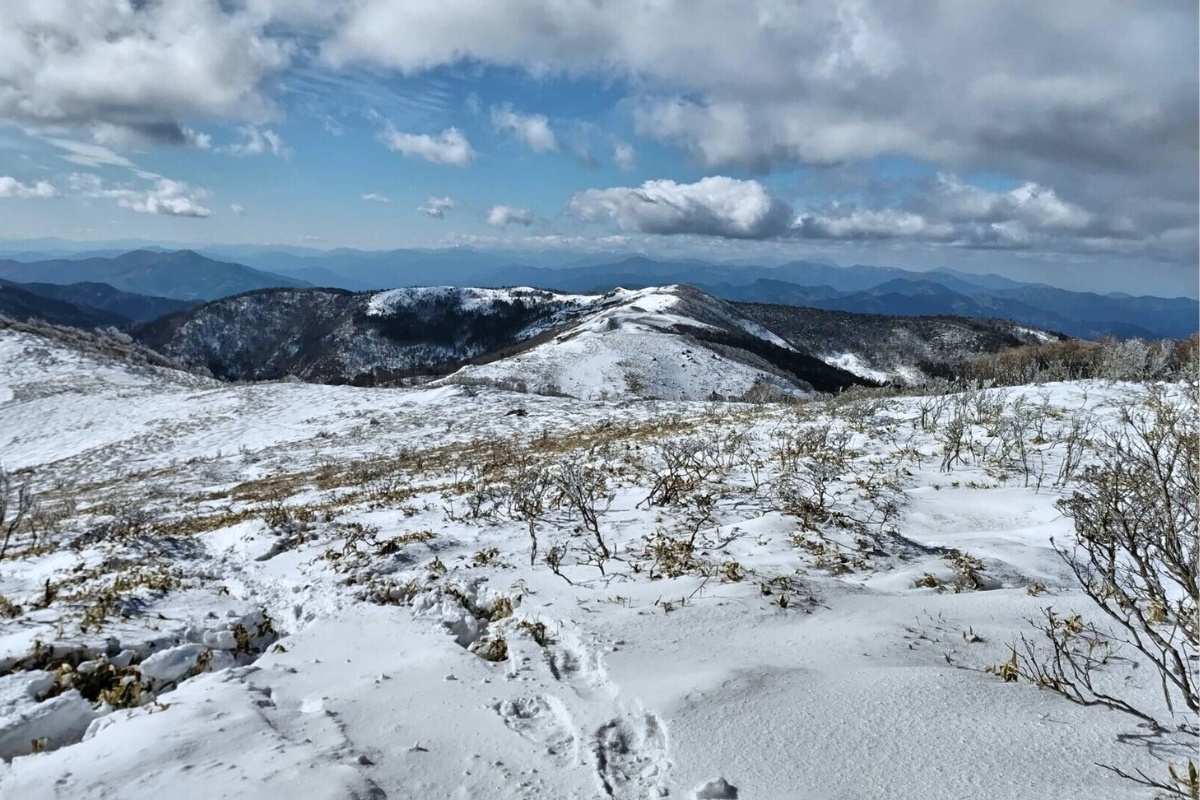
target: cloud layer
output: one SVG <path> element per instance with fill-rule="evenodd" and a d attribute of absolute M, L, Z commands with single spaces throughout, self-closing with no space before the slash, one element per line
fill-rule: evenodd
<path fill-rule="evenodd" d="M 324 42 L 322 52 L 332 64 L 369 63 L 412 73 L 466 61 L 523 69 L 533 74 L 594 74 L 624 78 L 635 88 L 631 102 L 640 133 L 684 148 L 709 168 L 731 165 L 763 170 L 797 164 L 828 165 L 898 154 L 926 160 L 955 171 L 1000 170 L 1058 190 L 1075 202 L 1129 216 L 1148 235 L 1195 224 L 1197 191 L 1197 10 L 1194 3 L 1143 4 L 1097 0 L 1086 5 L 1020 0 L 998 4 L 868 2 L 864 0 L 751 0 L 733 5 L 722 0 L 615 0 L 602 4 L 530 0 L 517 9 L 483 0 L 358 0 Z"/>
<path fill-rule="evenodd" d="M 624 231 L 664 235 L 693 235 L 738 239 L 769 240 L 802 239 L 833 241 L 908 241 L 980 248 L 1023 249 L 1036 246 L 1059 251 L 1128 251 L 1136 238 L 1127 220 L 1107 218 L 1061 199 L 1052 189 L 1028 182 L 1007 191 L 990 191 L 965 183 L 955 175 L 939 174 L 931 186 L 900 208 L 877 208 L 839 202 L 804 209 L 798 212 L 756 180 L 742 180 L 721 176 L 707 177 L 689 185 L 667 180 L 648 181 L 639 186 L 588 190 L 575 194 L 570 203 L 571 211 L 584 222 L 613 222 Z"/>

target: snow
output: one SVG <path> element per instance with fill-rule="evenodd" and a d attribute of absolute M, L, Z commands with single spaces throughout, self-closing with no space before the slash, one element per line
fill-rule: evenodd
<path fill-rule="evenodd" d="M 75 689 L 42 701 L 41 696 L 48 692 L 55 683 L 55 674 L 43 671 L 29 671 L 0 676 L 0 759 L 9 760 L 17 756 L 30 754 L 36 741 L 41 748 L 48 750 L 79 740 L 97 714 L 89 703 Z"/>
<path fill-rule="evenodd" d="M 1028 337 L 1030 337 L 1042 343 L 1054 341 L 1058 338 L 1046 331 L 1017 326 L 1015 329 L 1016 333 Z"/>
<path fill-rule="evenodd" d="M 474 365 L 456 376 L 556 381 L 571 397 L 543 397 L 446 383 L 421 389 L 366 389 L 286 383 L 228 385 L 75 353 L 26 333 L 0 336 L 0 459 L 29 476 L 50 507 L 72 497 L 48 543 L 0 561 L 0 595 L 23 608 L 0 628 L 0 796 L 27 798 L 289 797 L 628 798 L 1150 798 L 1094 764 L 1162 771 L 1161 762 L 1129 738 L 1137 721 L 1079 706 L 1023 682 L 1003 683 L 982 668 L 1002 662 L 1042 608 L 1087 609 L 1050 540 L 1069 540 L 1072 524 L 1054 507 L 1063 490 L 975 461 L 940 472 L 940 431 L 918 424 L 920 397 L 759 406 L 673 401 L 682 392 L 736 392 L 760 375 L 662 331 L 681 308 L 677 294 L 625 292 L 565 334 L 496 365 Z M 874 506 L 858 483 L 886 465 L 896 532 L 845 573 L 820 565 L 812 533 L 781 505 L 783 444 L 826 424 L 847 437 L 849 471 L 830 488 L 835 507 L 866 516 Z M 603 575 L 587 560 L 580 514 L 547 507 L 533 523 L 542 556 L 558 543 L 569 548 L 559 574 L 530 561 L 530 523 L 494 492 L 505 469 L 592 465 L 604 479 L 597 527 L 614 554 Z M 136 668 L 145 682 L 146 699 L 130 709 L 90 702 L 73 689 L 45 699 L 55 672 L 10 670 L 34 650 L 77 665 Z M 1068 383 L 991 392 L 1060 411 L 1050 429 L 1081 408 L 1111 419 L 1116 402 L 1144 390 L 1134 384 Z M 669 447 L 699 443 L 716 463 L 696 505 L 647 502 Z M 712 568 L 665 575 L 643 552 L 653 537 L 698 531 L 696 557 Z M 982 559 L 985 590 L 956 593 L 917 585 L 926 572 L 948 584 L 947 546 Z M 643 376 L 656 402 L 593 399 L 632 375 Z M 1149 671 L 1120 663 L 1118 677 L 1149 703 L 1157 690 Z M 1062 450 L 1045 443 L 1043 471 L 1055 476 Z M 850 533 L 820 529 L 848 553 L 855 551 Z M 142 531 L 126 513 L 132 507 L 152 515 Z M 95 602 L 110 595 L 115 606 L 97 618 Z M 502 640 L 507 653 L 496 662 L 483 657 Z M 44 604 L 46 580 L 58 593 Z"/>
<path fill-rule="evenodd" d="M 881 383 L 895 383 L 900 385 L 915 386 L 924 383 L 926 378 L 919 370 L 913 367 L 904 365 L 894 366 L 889 371 L 875 368 L 866 363 L 858 354 L 848 352 L 827 356 L 822 356 L 821 360 L 830 365 L 837 367 L 857 376 Z"/>
<path fill-rule="evenodd" d="M 368 314 L 382 316 L 424 303 L 453 300 L 465 311 L 475 311 L 499 303 L 510 303 L 516 301 L 531 303 L 550 303 L 581 306 L 594 305 L 602 296 L 555 293 L 529 287 L 519 287 L 496 289 L 442 286 L 438 287 L 411 287 L 383 291 L 373 296 L 368 305 Z"/>
<path fill-rule="evenodd" d="M 573 327 L 551 340 L 505 359 L 488 364 L 466 366 L 442 383 L 480 383 L 511 386 L 524 385 L 529 391 L 596 400 L 629 396 L 673 400 L 700 400 L 712 395 L 741 396 L 759 381 L 765 381 L 788 393 L 797 389 L 767 370 L 723 358 L 686 337 L 672 332 L 678 327 L 715 329 L 682 308 L 677 286 L 668 286 L 635 291 L 619 290 L 601 298 L 591 298 L 599 306 Z M 792 349 L 786 342 L 750 321 L 721 314 L 738 327 L 782 347 Z"/>

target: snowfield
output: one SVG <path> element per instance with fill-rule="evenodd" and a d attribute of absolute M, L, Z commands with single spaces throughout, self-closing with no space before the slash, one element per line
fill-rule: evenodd
<path fill-rule="evenodd" d="M 786 405 L 626 400 L 625 374 L 651 375 L 657 396 L 737 395 L 762 373 L 701 352 L 677 352 L 671 335 L 644 330 L 669 320 L 675 299 L 650 292 L 598 309 L 586 324 L 503 361 L 504 375 L 557 383 L 571 398 L 520 394 L 450 382 L 418 389 L 369 389 L 284 382 L 236 385 L 85 353 L 26 331 L 0 330 L 0 464 L 39 495 L 39 522 L 0 561 L 0 798 L 89 798 L 707 798 L 841 800 L 856 798 L 1153 798 L 1096 764 L 1163 774 L 1165 760 L 1181 763 L 1194 743 L 1158 736 L 1153 754 L 1135 718 L 1077 705 L 1025 681 L 1003 682 L 994 672 L 1045 607 L 1094 615 L 1050 541 L 1070 541 L 1074 528 L 1054 504 L 1072 486 L 1062 470 L 1067 429 L 1086 412 L 1098 425 L 1113 424 L 1118 404 L 1147 391 L 1142 385 L 1079 381 L 932 398 L 858 395 Z M 1162 705 L 1153 671 L 1130 656 L 1112 662 L 1109 678 L 1148 706 Z M 1030 410 L 1041 423 L 1019 452 L 1002 448 L 1008 419 Z M 971 416 L 967 449 L 950 459 L 946 428 L 956 409 Z M 457 377 L 495 378 L 499 364 L 467 367 Z"/>

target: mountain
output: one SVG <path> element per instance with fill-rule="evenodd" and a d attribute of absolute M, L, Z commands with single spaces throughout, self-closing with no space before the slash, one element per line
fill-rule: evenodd
<path fill-rule="evenodd" d="M 118 314 L 96 309 L 83 308 L 66 301 L 49 297 L 30 291 L 21 284 L 0 280 L 0 316 L 18 321 L 39 320 L 56 325 L 88 329 L 99 327 L 118 326 L 127 324 L 129 320 Z"/>
<path fill-rule="evenodd" d="M 195 306 L 197 302 L 124 292 L 105 283 L 86 282 L 69 284 L 29 283 L 12 285 L 40 296 L 69 303 L 80 308 L 114 315 L 123 321 L 118 324 L 125 325 L 136 322 L 145 322 Z"/>
<path fill-rule="evenodd" d="M 660 260 L 645 256 L 615 257 L 610 253 L 580 255 L 480 250 L 471 248 L 411 249 L 373 252 L 345 249 L 318 252 L 298 248 L 214 247 L 209 252 L 236 253 L 250 265 L 217 260 L 191 250 L 169 251 L 145 249 L 110 257 L 79 257 L 33 262 L 0 261 L 0 277 L 25 283 L 103 282 L 125 291 L 185 300 L 208 300 L 263 288 L 320 286 L 356 292 L 425 285 L 501 287 L 523 285 L 558 291 L 601 294 L 618 287 L 637 289 L 665 285 L 693 285 L 727 301 L 779 303 L 862 313 L 923 316 L 949 314 L 979 318 L 999 317 L 1084 338 L 1184 338 L 1200 328 L 1200 305 L 1196 300 L 1077 292 L 990 275 L 980 275 L 944 268 L 922 271 L 864 265 L 843 267 L 804 260 L 775 265 L 716 263 L 698 259 Z"/>
<path fill-rule="evenodd" d="M 134 337 L 163 354 L 226 379 L 259 380 L 292 376 L 325 383 L 394 384 L 409 378 L 456 374 L 449 380 L 584 397 L 647 397 L 700 399 L 714 394 L 737 395 L 763 383 L 780 392 L 832 391 L 868 381 L 798 351 L 718 299 L 686 287 L 614 291 L 601 295 L 566 295 L 531 289 L 472 289 L 439 287 L 398 289 L 377 293 L 352 293 L 333 289 L 259 291 L 224 299 L 135 328 Z"/>
<path fill-rule="evenodd" d="M 189 250 L 163 252 L 148 250 L 138 250 L 110 258 L 62 259 L 32 262 L 0 261 L 0 278 L 22 283 L 72 284 L 79 283 L 105 283 L 121 291 L 188 301 L 208 300 L 261 288 L 309 286 L 305 281 L 261 271 L 238 264 L 216 261 Z"/>
<path fill-rule="evenodd" d="M 1067 338 L 1047 331 L 1032 329 L 1007 320 L 941 316 L 908 316 L 868 314 L 760 303 L 734 303 L 736 309 L 743 315 L 775 333 L 796 349 L 813 355 L 828 363 L 874 381 L 913 384 L 921 383 L 928 377 L 954 377 L 959 365 L 981 354 L 998 352 L 1007 348 Z"/>
<path fill-rule="evenodd" d="M 1001 318 L 1082 338 L 1098 338 L 1111 335 L 1120 338 L 1185 338 L 1200 329 L 1200 303 L 1186 298 L 1122 297 L 1073 292 L 1029 283 L 1007 288 L 989 289 L 961 285 L 963 280 L 951 276 L 950 281 L 934 273 L 922 273 L 920 279 L 900 278 L 861 291 L 843 292 L 828 286 L 807 287 L 780 281 L 758 280 L 746 285 L 723 284 L 703 287 L 726 299 L 744 302 L 784 303 L 821 309 L 874 314 L 916 316 L 949 314 L 977 318 Z M 959 289 L 947 287 L 946 282 L 959 283 Z"/>
<path fill-rule="evenodd" d="M 1087 292 L 1074 292 L 1043 285 L 1021 285 L 995 291 L 995 297 L 1016 301 L 1081 323 L 1080 329 L 1090 328 L 1122 337 L 1141 334 L 1126 334 L 1125 330 L 1145 330 L 1153 337 L 1185 338 L 1200 329 L 1200 304 L 1189 298 L 1163 298 L 1147 296 L 1105 295 Z"/>
<path fill-rule="evenodd" d="M 929 319 L 839 315 L 791 306 L 730 304 L 693 287 L 671 286 L 616 290 L 597 295 L 557 293 L 543 290 L 430 287 L 359 293 L 334 289 L 264 290 L 226 298 L 133 328 L 135 339 L 171 358 L 229 380 L 271 380 L 292 376 L 312 382 L 394 385 L 412 380 L 497 386 L 516 390 L 588 398 L 702 399 L 714 395 L 739 397 L 757 386 L 769 393 L 835 392 L 852 385 L 872 385 L 882 381 L 921 382 L 929 376 L 951 374 L 958 364 L 979 354 L 1055 337 L 1014 324 L 954 318 Z"/>

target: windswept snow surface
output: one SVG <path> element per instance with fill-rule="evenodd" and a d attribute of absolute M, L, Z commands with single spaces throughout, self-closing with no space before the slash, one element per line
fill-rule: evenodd
<path fill-rule="evenodd" d="M 1014 469 L 970 460 L 942 473 L 939 427 L 921 424 L 921 398 L 846 400 L 790 406 L 573 400 L 449 386 L 391 391 L 286 383 L 230 385 L 75 353 L 32 334 L 0 331 L 0 461 L 39 492 L 48 521 L 0 563 L 0 756 L 0 796 L 7 798 L 371 798 L 714 798 L 826 800 L 861 798 L 1150 798 L 1095 764 L 1162 773 L 1131 718 L 1071 704 L 1026 682 L 1004 683 L 989 673 L 1043 608 L 1088 610 L 1049 539 L 1068 540 L 1072 529 L 1053 504 L 1065 489 L 1052 487 L 1063 454 L 1052 433 L 1084 409 L 1111 421 L 1115 403 L 1144 389 L 1084 382 L 983 393 L 1047 409 L 1047 444 L 1039 445 L 1041 488 Z M 822 485 L 846 527 L 825 524 L 785 498 L 811 494 L 809 463 L 819 454 L 841 453 L 839 472 Z M 580 383 L 617 365 L 587 362 L 590 327 L 545 346 L 580 365 L 553 374 Z M 653 293 L 590 323 L 627 332 L 632 348 L 653 304 L 671 305 Z M 955 593 L 947 547 L 982 559 L 980 589 Z M 1112 679 L 1153 705 L 1156 689 L 1150 669 L 1118 661 Z M 126 694 L 96 694 L 81 677 L 115 672 Z M 573 485 L 596 515 L 596 530 L 564 499 Z M 693 484 L 671 483 L 667 463 L 694 465 L 678 473 Z M 596 532 L 611 553 L 601 574 Z M 552 364 L 534 350 L 529 371 Z M 531 567 L 531 530 L 541 554 Z"/>

